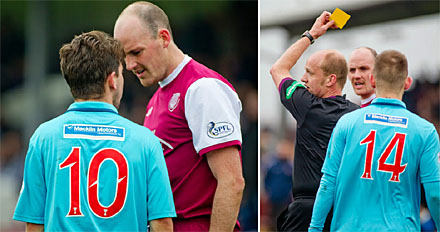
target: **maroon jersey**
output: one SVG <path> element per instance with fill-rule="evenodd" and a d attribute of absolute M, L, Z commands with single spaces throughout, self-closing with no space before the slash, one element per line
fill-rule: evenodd
<path fill-rule="evenodd" d="M 186 56 L 181 64 L 163 81 L 159 83 L 160 87 L 151 99 L 147 107 L 144 125 L 155 133 L 161 142 L 168 170 L 178 218 L 188 218 L 211 214 L 214 194 L 217 186 L 217 182 L 210 169 L 206 158 L 204 154 L 217 149 L 235 145 L 241 148 L 241 131 L 239 120 L 241 109 L 241 103 L 236 92 L 230 83 L 219 74 Z"/>

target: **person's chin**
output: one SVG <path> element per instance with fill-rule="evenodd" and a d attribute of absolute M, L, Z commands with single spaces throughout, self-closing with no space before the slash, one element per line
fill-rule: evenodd
<path fill-rule="evenodd" d="M 145 87 L 150 87 L 154 85 L 158 84 L 158 81 L 156 81 L 149 79 L 141 79 L 140 81 L 142 86 Z"/>
<path fill-rule="evenodd" d="M 365 94 L 365 91 L 362 89 L 357 90 L 359 91 L 355 91 L 356 94 L 360 96 Z"/>

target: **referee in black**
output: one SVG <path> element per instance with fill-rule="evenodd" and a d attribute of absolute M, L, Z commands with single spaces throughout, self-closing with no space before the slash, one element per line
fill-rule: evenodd
<path fill-rule="evenodd" d="M 316 20 L 310 31 L 306 31 L 298 41 L 289 47 L 285 53 L 278 59 L 271 69 L 271 74 L 274 82 L 279 91 L 282 104 L 288 109 L 297 122 L 297 137 L 293 173 L 293 194 L 294 200 L 278 218 L 276 227 L 280 231 L 307 231 L 311 219 L 314 202 L 322 174 L 321 170 L 332 131 L 338 120 L 344 114 L 356 110 L 359 106 L 347 100 L 342 94 L 342 89 L 346 82 L 348 69 L 344 56 L 336 50 L 326 50 L 317 52 L 310 56 L 306 63 L 305 73 L 301 78 L 302 84 L 292 78 L 289 72 L 307 48 L 330 28 L 336 28 L 334 21 L 329 20 L 330 13 L 324 11 Z M 323 230 L 329 230 L 331 219 L 330 213 Z"/>

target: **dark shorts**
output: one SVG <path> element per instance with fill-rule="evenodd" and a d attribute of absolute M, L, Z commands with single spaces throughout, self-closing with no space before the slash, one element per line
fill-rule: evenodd
<path fill-rule="evenodd" d="M 313 198 L 297 198 L 281 213 L 277 219 L 277 231 L 307 231 L 310 224 L 311 219 L 313 210 L 313 207 L 315 199 Z M 324 231 L 330 231 L 330 226 L 332 215 L 332 209 L 326 219 L 324 227 Z"/>

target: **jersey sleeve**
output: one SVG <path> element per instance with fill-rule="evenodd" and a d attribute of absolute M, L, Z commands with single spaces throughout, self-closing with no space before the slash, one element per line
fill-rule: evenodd
<path fill-rule="evenodd" d="M 315 98 L 313 94 L 312 94 L 306 89 L 304 85 L 290 78 L 286 78 L 282 80 L 282 81 L 279 87 L 279 92 L 281 101 L 283 105 L 292 115 L 297 121 L 298 125 L 302 124 L 309 110 L 312 103 Z"/>
<path fill-rule="evenodd" d="M 344 115 L 337 123 L 332 133 L 328 146 L 327 151 L 322 170 L 322 173 L 328 174 L 336 177 L 338 173 L 342 157 L 345 149 L 347 137 L 346 132 L 344 128 Z"/>
<path fill-rule="evenodd" d="M 148 220 L 153 220 L 161 218 L 176 217 L 175 207 L 167 169 L 161 145 L 157 137 L 150 148 L 150 150 L 147 174 L 148 175 L 147 192 L 147 206 Z"/>
<path fill-rule="evenodd" d="M 312 216 L 309 231 L 322 231 L 328 214 L 333 206 L 334 197 L 334 193 L 336 178 L 327 174 L 324 174 L 321 179 L 319 188 L 317 193 L 315 202 L 314 203 Z"/>
<path fill-rule="evenodd" d="M 37 224 L 44 224 L 45 208 L 47 188 L 46 190 L 44 163 L 41 156 L 41 151 L 38 147 L 38 137 L 34 135 L 30 141 L 28 150 L 25 161 L 24 173 L 23 178 L 23 182 L 19 197 L 13 217 L 14 221 L 15 220 Z"/>
<path fill-rule="evenodd" d="M 440 181 L 440 151 L 439 138 L 437 133 L 434 128 L 433 128 L 429 136 L 427 136 L 427 143 L 421 156 L 419 170 L 421 179 L 421 183 L 425 183 L 437 181 Z"/>
<path fill-rule="evenodd" d="M 240 113 L 242 109 L 242 105 L 236 92 L 224 82 L 214 78 L 202 78 L 193 83 L 189 88 L 185 96 L 185 116 L 192 134 L 195 149 L 199 155 L 218 149 L 235 145 L 241 147 L 242 138 L 240 124 Z"/>

